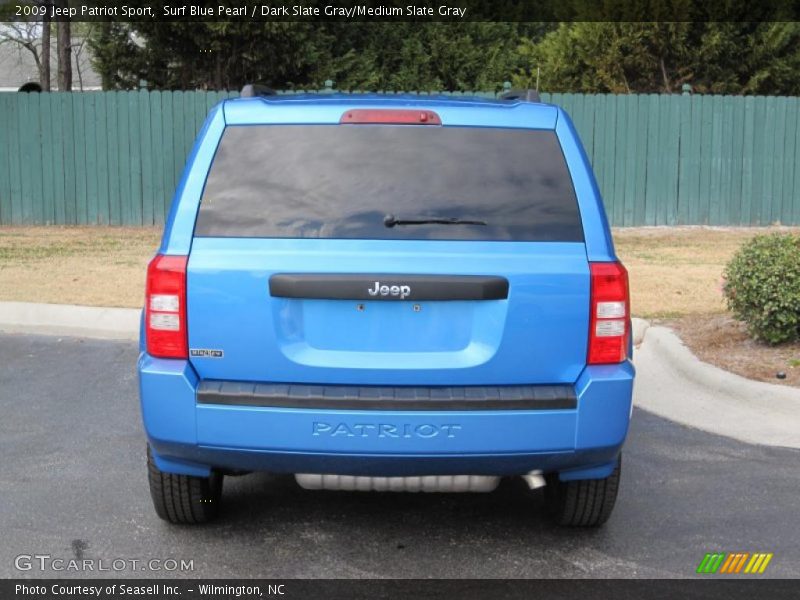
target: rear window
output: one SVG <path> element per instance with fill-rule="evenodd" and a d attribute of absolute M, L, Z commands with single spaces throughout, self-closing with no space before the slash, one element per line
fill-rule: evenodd
<path fill-rule="evenodd" d="M 538 130 L 395 125 L 267 125 L 259 126 L 230 126 L 225 130 L 208 176 L 195 229 L 195 236 L 220 237 L 550 241 L 583 241 L 583 234 L 574 189 L 555 132 Z M 420 223 L 431 220 L 468 221 L 460 224 Z"/>

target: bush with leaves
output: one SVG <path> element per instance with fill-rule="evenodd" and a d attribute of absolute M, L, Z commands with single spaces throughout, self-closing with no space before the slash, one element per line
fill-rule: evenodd
<path fill-rule="evenodd" d="M 742 246 L 725 268 L 724 292 L 728 305 L 735 317 L 745 323 L 751 336 L 769 344 L 776 344 L 800 339 L 800 235 L 782 234 L 758 235 Z"/>

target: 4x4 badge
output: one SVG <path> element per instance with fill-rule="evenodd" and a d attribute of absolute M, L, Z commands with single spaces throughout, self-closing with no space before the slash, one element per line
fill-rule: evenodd
<path fill-rule="evenodd" d="M 190 349 L 190 357 L 215 358 L 222 358 L 224 355 L 223 351 L 218 349 Z"/>

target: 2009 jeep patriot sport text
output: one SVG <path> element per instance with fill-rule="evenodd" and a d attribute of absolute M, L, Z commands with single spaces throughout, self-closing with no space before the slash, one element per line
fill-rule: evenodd
<path fill-rule="evenodd" d="M 620 455 L 630 419 L 633 378 L 627 273 L 616 257 L 598 188 L 574 127 L 561 108 L 526 100 L 366 95 L 262 95 L 247 87 L 242 97 L 215 106 L 202 129 L 177 190 L 158 254 L 149 265 L 138 366 L 152 496 L 159 516 L 175 523 L 200 523 L 217 515 L 224 474 L 258 470 L 292 474 L 306 488 L 415 491 L 491 491 L 502 476 L 524 476 L 531 487 L 544 486 L 549 505 L 560 524 L 591 526 L 605 522 L 614 506 L 620 473 Z"/>

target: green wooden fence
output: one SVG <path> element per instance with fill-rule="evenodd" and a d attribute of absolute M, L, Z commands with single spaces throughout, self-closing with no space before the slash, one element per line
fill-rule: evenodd
<path fill-rule="evenodd" d="M 617 226 L 694 224 L 735 225 L 800 224 L 800 98 L 684 95 L 611 95 L 543 94 L 543 100 L 561 105 L 571 114 L 594 166 L 610 220 Z M 161 225 L 195 136 L 209 108 L 222 99 L 238 94 L 225 92 L 132 92 L 39 93 L 35 94 L 0 93 L 0 224 L 64 224 Z"/>

